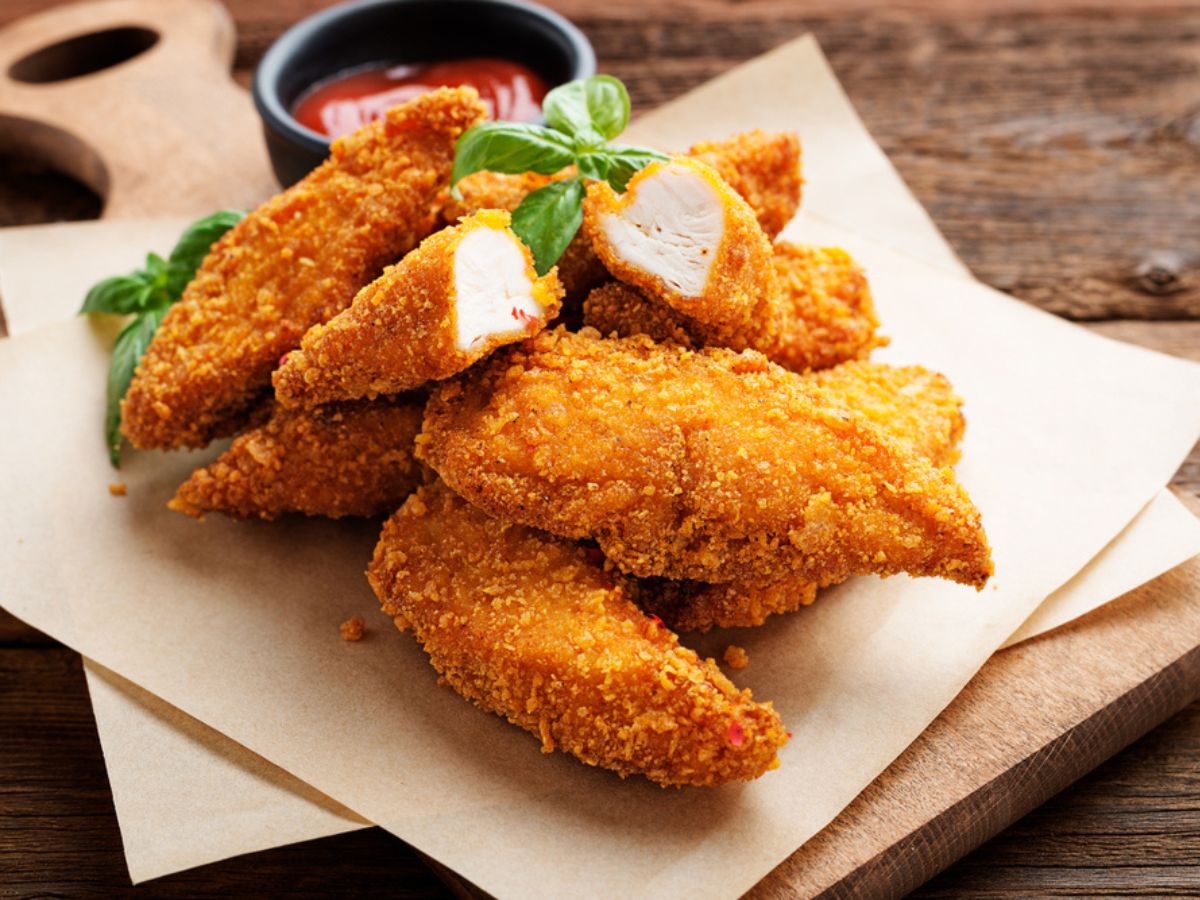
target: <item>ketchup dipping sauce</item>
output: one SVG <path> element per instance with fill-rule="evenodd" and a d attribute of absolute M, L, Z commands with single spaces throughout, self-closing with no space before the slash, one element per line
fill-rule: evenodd
<path fill-rule="evenodd" d="M 293 115 L 299 123 L 312 130 L 333 138 L 340 137 L 382 117 L 386 110 L 439 87 L 471 86 L 476 88 L 492 119 L 532 123 L 541 116 L 541 103 L 548 90 L 546 81 L 527 66 L 506 59 L 477 57 L 425 63 L 391 65 L 386 64 L 337 76 L 319 83 L 304 93 L 295 105 Z"/>

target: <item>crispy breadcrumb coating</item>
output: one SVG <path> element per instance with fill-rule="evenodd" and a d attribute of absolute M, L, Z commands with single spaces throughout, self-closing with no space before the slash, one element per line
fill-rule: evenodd
<path fill-rule="evenodd" d="M 754 210 L 760 225 L 769 239 L 773 241 L 796 214 L 800 205 L 803 180 L 801 173 L 801 151 L 799 137 L 793 132 L 770 132 L 754 130 L 721 141 L 700 143 L 689 149 L 688 155 L 714 168 L 724 181 L 745 199 Z"/>
<path fill-rule="evenodd" d="M 617 194 L 608 183 L 590 182 L 585 199 L 583 227 L 598 257 L 615 277 L 704 327 L 709 343 L 722 343 L 732 339 L 754 319 L 772 286 L 771 246 L 748 203 L 728 186 L 711 167 L 686 157 L 675 157 L 668 161 L 651 163 L 632 177 L 624 194 Z M 717 217 L 719 233 L 711 246 L 699 238 L 692 225 L 701 219 L 707 223 Z M 695 257 L 682 263 L 677 250 L 694 241 Z M 703 184 L 704 198 L 695 192 Z"/>
<path fill-rule="evenodd" d="M 541 329 L 558 310 L 563 292 L 554 270 L 538 277 L 528 247 L 509 229 L 510 213 L 487 209 L 427 238 L 418 248 L 361 291 L 350 307 L 325 324 L 315 325 L 304 337 L 299 351 L 289 355 L 273 377 L 277 399 L 286 406 L 310 406 L 335 400 L 367 398 L 416 388 L 428 382 L 453 376 L 500 346 L 520 340 Z M 463 349 L 459 342 L 458 323 L 469 299 L 457 295 L 456 271 L 462 263 L 458 251 L 477 228 L 502 232 L 524 261 L 531 295 L 540 314 L 535 318 L 516 306 L 504 313 L 506 330 L 485 334 Z"/>
<path fill-rule="evenodd" d="M 167 314 L 138 367 L 122 407 L 122 429 L 133 445 L 140 448 L 202 446 L 215 437 L 237 429 L 228 421 L 262 397 L 281 355 L 295 348 L 310 326 L 327 320 L 349 304 L 355 293 L 432 231 L 447 195 L 456 137 L 486 117 L 474 88 L 436 90 L 388 112 L 384 119 L 333 143 L 331 158 L 297 184 L 263 204 L 217 242 L 180 300 Z"/>
<path fill-rule="evenodd" d="M 401 630 L 412 630 L 444 682 L 468 699 L 539 737 L 545 753 L 560 748 L 590 765 L 608 768 L 624 776 L 637 773 L 659 784 L 709 786 L 756 778 L 778 765 L 776 754 L 788 737 L 771 705 L 754 702 L 748 689 L 739 691 L 715 666 L 679 644 L 675 634 L 643 614 L 582 547 L 530 528 L 493 519 L 437 482 L 416 492 L 385 526 L 367 574 L 384 610 Z"/>
<path fill-rule="evenodd" d="M 957 462 L 959 444 L 965 428 L 960 399 L 944 376 L 918 366 L 898 367 L 866 362 L 852 362 L 803 377 L 829 390 L 840 400 L 898 441 L 903 441 L 938 467 Z M 739 579 L 725 584 L 712 584 L 696 581 L 643 580 L 637 583 L 637 603 L 678 632 L 707 631 L 714 627 L 750 627 L 762 624 L 769 615 L 794 611 L 815 601 L 818 585 L 800 576 L 792 575 L 773 581 Z"/>
<path fill-rule="evenodd" d="M 736 670 L 740 670 L 746 668 L 749 664 L 749 657 L 745 649 L 739 646 L 730 644 L 726 648 L 723 655 L 723 659 L 729 667 Z"/>
<path fill-rule="evenodd" d="M 364 618 L 360 616 L 355 616 L 343 622 L 338 626 L 342 641 L 355 642 L 359 641 L 363 638 L 366 624 Z"/>
<path fill-rule="evenodd" d="M 772 360 L 793 371 L 827 368 L 849 360 L 866 359 L 872 350 L 889 342 L 876 334 L 879 324 L 865 274 L 845 250 L 778 242 L 774 246 L 772 262 L 778 290 L 775 337 L 769 351 L 763 350 Z"/>
<path fill-rule="evenodd" d="M 584 302 L 584 324 L 597 328 L 602 334 L 623 336 L 646 334 L 658 341 L 670 341 L 688 347 L 725 346 L 735 350 L 755 349 L 785 368 L 799 372 L 830 367 L 848 360 L 865 359 L 874 348 L 887 342 L 875 334 L 879 324 L 864 275 L 848 254 L 837 248 L 808 247 L 782 242 L 774 246 L 773 278 L 767 286 L 749 323 L 733 332 L 714 330 L 651 298 L 629 285 L 614 281 L 594 289 Z"/>
<path fill-rule="evenodd" d="M 330 517 L 390 515 L 423 479 L 424 468 L 414 458 L 414 440 L 421 426 L 424 397 L 411 395 L 372 402 L 350 402 L 301 411 L 277 407 L 267 422 L 238 436 L 227 451 L 209 465 L 196 470 L 179 489 L 169 508 L 201 519 L 208 512 L 219 512 L 238 519 L 273 519 L 289 511 Z"/>
<path fill-rule="evenodd" d="M 825 585 L 855 574 L 937 576 L 982 588 L 993 569 L 979 514 L 948 468 L 941 469 L 846 406 L 826 389 L 805 382 L 754 353 L 711 349 L 695 352 L 640 337 L 606 341 L 590 328 L 576 335 L 557 329 L 504 352 L 432 393 L 417 451 L 452 488 L 491 514 L 573 538 L 595 538 L 607 557 L 628 574 L 719 582 L 741 579 L 772 581 L 792 574 Z"/>
<path fill-rule="evenodd" d="M 755 627 L 762 624 L 769 616 L 791 612 L 813 603 L 817 596 L 818 584 L 802 576 L 788 575 L 776 580 L 737 580 L 719 585 L 694 580 L 644 579 L 638 580 L 633 590 L 636 602 L 648 613 L 657 616 L 670 628 L 677 632 L 706 632 L 714 628 Z"/>

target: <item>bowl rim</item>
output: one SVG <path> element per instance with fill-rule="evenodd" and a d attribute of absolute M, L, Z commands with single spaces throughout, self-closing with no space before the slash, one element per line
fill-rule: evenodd
<path fill-rule="evenodd" d="M 297 22 L 281 34 L 270 46 L 256 67 L 250 91 L 256 108 L 270 130 L 280 133 L 314 153 L 328 153 L 332 139 L 300 124 L 282 102 L 276 89 L 281 72 L 292 59 L 297 47 L 303 44 L 309 36 L 319 32 L 335 21 L 364 9 L 434 2 L 440 4 L 467 3 L 513 9 L 540 18 L 565 35 L 578 57 L 574 68 L 585 77 L 596 72 L 596 58 L 594 48 L 580 29 L 559 13 L 542 5 L 524 0 L 350 0 L 317 12 Z"/>

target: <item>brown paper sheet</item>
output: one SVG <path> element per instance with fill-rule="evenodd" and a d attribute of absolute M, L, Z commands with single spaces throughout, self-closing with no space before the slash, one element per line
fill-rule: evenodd
<path fill-rule="evenodd" d="M 92 670 L 89 674 L 130 862 L 136 880 L 242 851 L 356 827 L 353 818 L 328 811 L 320 799 L 304 810 L 275 796 L 292 790 L 288 777 L 244 780 L 234 796 L 245 801 L 229 810 L 228 791 L 202 789 L 170 799 L 172 783 L 193 787 L 226 780 L 223 765 L 237 756 L 233 749 L 206 746 L 232 743 L 213 732 L 191 744 L 178 740 L 178 731 L 201 735 L 199 723 L 160 702 L 158 710 L 140 708 L 130 684 L 121 692 Z M 838 160 L 825 174 L 827 183 L 854 184 L 875 169 L 879 205 L 896 208 L 887 218 L 871 215 L 859 225 L 909 237 L 909 248 L 945 265 L 958 264 L 855 117 L 813 42 L 806 40 L 793 45 L 729 74 L 717 86 L 704 89 L 646 120 L 647 129 L 658 119 L 676 117 L 678 108 L 709 109 L 713 90 L 728 97 L 741 79 L 755 82 L 784 66 L 805 89 L 801 110 L 783 106 L 793 118 L 777 122 L 765 114 L 743 126 L 796 127 L 804 132 L 809 178 L 813 178 L 814 159 Z M 136 265 L 144 249 L 166 250 L 184 222 L 130 224 L 122 247 L 93 246 L 93 231 L 116 226 L 56 226 L 0 232 L 0 277 L 7 300 L 37 287 L 37 297 L 71 298 L 67 305 L 73 310 L 83 289 L 98 275 Z M 1085 589 L 1076 587 L 1077 579 L 1038 610 L 1060 607 L 1059 616 L 1042 616 L 1040 629 L 1061 623 L 1063 609 L 1073 617 L 1114 594 L 1105 590 L 1116 584 L 1147 579 L 1178 560 L 1166 552 L 1184 553 L 1183 520 L 1174 500 L 1163 494 L 1131 525 L 1118 544 L 1126 548 L 1121 566 L 1098 567 Z M 709 136 L 721 136 L 736 127 L 691 113 L 689 122 L 675 122 L 676 140 L 661 142 L 678 146 Z M 9 324 L 14 333 L 57 318 L 50 304 L 9 304 Z M 42 267 L 37 260 L 65 245 L 73 246 L 75 261 L 100 260 L 97 275 L 73 267 Z M 168 760 L 176 775 L 157 784 L 143 773 L 154 760 Z M 806 204 L 824 211 L 810 184 Z M 300 805 L 309 803 L 302 790 L 290 793 Z M 171 823 L 187 826 L 191 808 L 196 814 L 186 831 L 170 827 Z M 21 261 L 30 277 L 13 276 Z M 1177 539 L 1164 543 L 1155 535 L 1168 533 Z M 844 202 L 828 211 L 845 215 Z M 865 152 L 845 152 L 866 142 Z M 279 825 L 270 839 L 272 814 Z M 816 111 L 817 118 L 804 120 L 805 111 Z M 174 836 L 178 847 L 159 839 Z M 742 87 L 742 95 L 762 94 Z M 1097 562 L 1113 556 L 1111 547 Z M 148 793 L 159 802 L 144 803 Z M 1061 597 L 1076 604 L 1055 603 Z"/>
<path fill-rule="evenodd" d="M 123 473 L 130 496 L 112 498 L 104 487 L 112 476 L 97 433 L 109 334 L 80 319 L 0 343 L 0 420 L 7 423 L 0 465 L 21 477 L 0 483 L 0 500 L 18 513 L 0 518 L 0 569 L 6 572 L 0 602 L 13 611 L 501 896 L 563 894 L 728 896 L 748 887 L 831 819 L 913 739 L 1044 599 L 1100 551 L 1158 491 L 1200 434 L 1200 367 L 1093 336 L 997 293 L 815 220 L 805 233 L 847 246 L 867 266 L 892 343 L 889 359 L 921 362 L 945 371 L 968 399 L 970 424 L 959 473 L 981 509 L 994 546 L 998 575 L 983 594 L 934 581 L 858 579 L 830 592 L 810 609 L 741 635 L 752 664 L 737 679 L 776 704 L 795 734 L 778 770 L 753 784 L 715 791 L 664 791 L 539 753 L 535 741 L 439 687 L 417 646 L 379 617 L 361 573 L 376 535 L 373 525 L 300 521 L 257 526 L 214 519 L 197 524 L 162 509 L 175 486 L 205 454 L 132 455 Z M 346 645 L 337 636 L 337 622 L 355 612 L 376 623 L 367 641 Z M 46 597 L 68 598 L 69 610 L 54 610 Z"/>

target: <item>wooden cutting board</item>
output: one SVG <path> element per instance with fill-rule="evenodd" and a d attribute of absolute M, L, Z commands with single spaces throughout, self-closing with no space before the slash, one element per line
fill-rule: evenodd
<path fill-rule="evenodd" d="M 831 825 L 771 873 L 750 894 L 757 897 L 902 895 L 1200 696 L 1200 560 L 1195 560 L 1067 627 L 996 655 L 935 723 Z M 34 151 L 96 189 L 106 200 L 104 217 L 196 214 L 223 205 L 252 206 L 275 189 L 249 97 L 228 78 L 235 43 L 232 25 L 222 7 L 207 0 L 105 0 L 59 7 L 0 30 L 0 151 Z M 98 35 L 88 51 L 94 59 L 142 50 L 118 65 L 68 80 L 37 81 L 63 72 L 63 61 L 46 48 L 85 35 Z M 430 863 L 458 894 L 475 897 L 483 894 L 434 862 Z M 1182 497 L 1198 513 L 1200 500 Z"/>
<path fill-rule="evenodd" d="M 1200 697 L 1200 556 L 1066 626 L 996 654 L 934 723 L 872 784 L 826 828 L 770 873 L 746 896 L 758 900 L 804 897 L 843 898 L 890 898 L 903 896 L 1184 707 Z M 457 895 L 475 900 L 488 895 L 435 862 L 426 859 Z M 1192 512 L 1200 516 L 1200 499 L 1186 492 L 1175 492 Z"/>
<path fill-rule="evenodd" d="M 58 6 L 42 14 L 23 18 L 0 31 L 0 153 L 36 156 L 85 183 L 105 200 L 103 217 L 198 215 L 226 206 L 252 208 L 278 189 L 265 150 L 259 120 L 249 97 L 229 76 L 237 41 L 234 26 L 224 7 L 210 0 L 101 0 Z"/>

